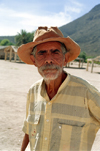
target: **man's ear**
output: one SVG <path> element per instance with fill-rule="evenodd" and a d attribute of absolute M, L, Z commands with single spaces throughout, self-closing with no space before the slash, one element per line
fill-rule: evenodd
<path fill-rule="evenodd" d="M 70 57 L 70 53 L 68 51 L 65 55 L 64 67 L 65 66 L 66 66 L 68 62 Z"/>
<path fill-rule="evenodd" d="M 30 58 L 35 66 L 36 66 L 35 57 L 32 55 L 30 55 Z"/>

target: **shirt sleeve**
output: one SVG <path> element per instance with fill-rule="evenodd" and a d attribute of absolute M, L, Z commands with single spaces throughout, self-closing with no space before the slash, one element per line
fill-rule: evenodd
<path fill-rule="evenodd" d="M 26 116 L 24 122 L 24 124 L 22 130 L 24 133 L 29 134 L 29 122 L 28 124 L 27 120 L 29 109 L 29 105 L 30 99 L 29 94 L 28 92 L 27 97 L 26 110 Z"/>
<path fill-rule="evenodd" d="M 95 88 L 91 86 L 91 87 L 88 91 L 88 97 L 89 105 L 89 109 L 92 114 L 97 120 L 99 123 L 100 125 L 100 92 Z"/>

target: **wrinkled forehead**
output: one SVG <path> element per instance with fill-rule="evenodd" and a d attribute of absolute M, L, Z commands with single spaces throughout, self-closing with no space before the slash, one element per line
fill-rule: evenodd
<path fill-rule="evenodd" d="M 48 42 L 42 43 L 36 46 L 37 47 L 37 51 L 42 50 L 46 50 L 57 49 L 61 50 L 61 43 L 59 42 L 53 42 L 52 41 Z"/>

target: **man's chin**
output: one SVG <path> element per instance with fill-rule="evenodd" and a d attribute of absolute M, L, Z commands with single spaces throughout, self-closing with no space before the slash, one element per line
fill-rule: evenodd
<path fill-rule="evenodd" d="M 43 76 L 44 80 L 49 81 L 50 81 L 54 80 L 58 78 L 59 74 L 44 74 Z"/>
<path fill-rule="evenodd" d="M 54 80 L 58 78 L 62 71 L 62 69 L 59 70 L 55 69 L 51 70 L 53 69 L 49 69 L 47 70 L 41 70 L 43 71 L 39 70 L 38 70 L 42 77 L 43 77 L 45 81 L 49 81 Z"/>

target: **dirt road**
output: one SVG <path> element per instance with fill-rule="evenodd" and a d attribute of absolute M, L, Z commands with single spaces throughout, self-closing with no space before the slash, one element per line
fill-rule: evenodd
<path fill-rule="evenodd" d="M 20 151 L 20 148 L 23 136 L 24 135 L 22 131 L 23 122 L 25 115 L 26 98 L 27 92 L 30 86 L 35 82 L 41 78 L 41 76 L 39 75 L 37 70 L 36 67 L 35 67 L 31 65 L 27 65 L 23 63 L 17 63 L 1 60 L 0 61 L 0 151 Z M 85 69 L 70 68 L 66 68 L 65 70 L 70 73 L 74 75 L 78 76 L 87 80 L 100 90 L 100 76 L 99 71 L 100 73 L 100 67 L 98 67 L 94 69 L 94 73 L 90 73 L 90 71 L 87 72 Z M 100 149 L 100 131 L 98 131 L 92 150 L 93 151 L 99 151 Z"/>

